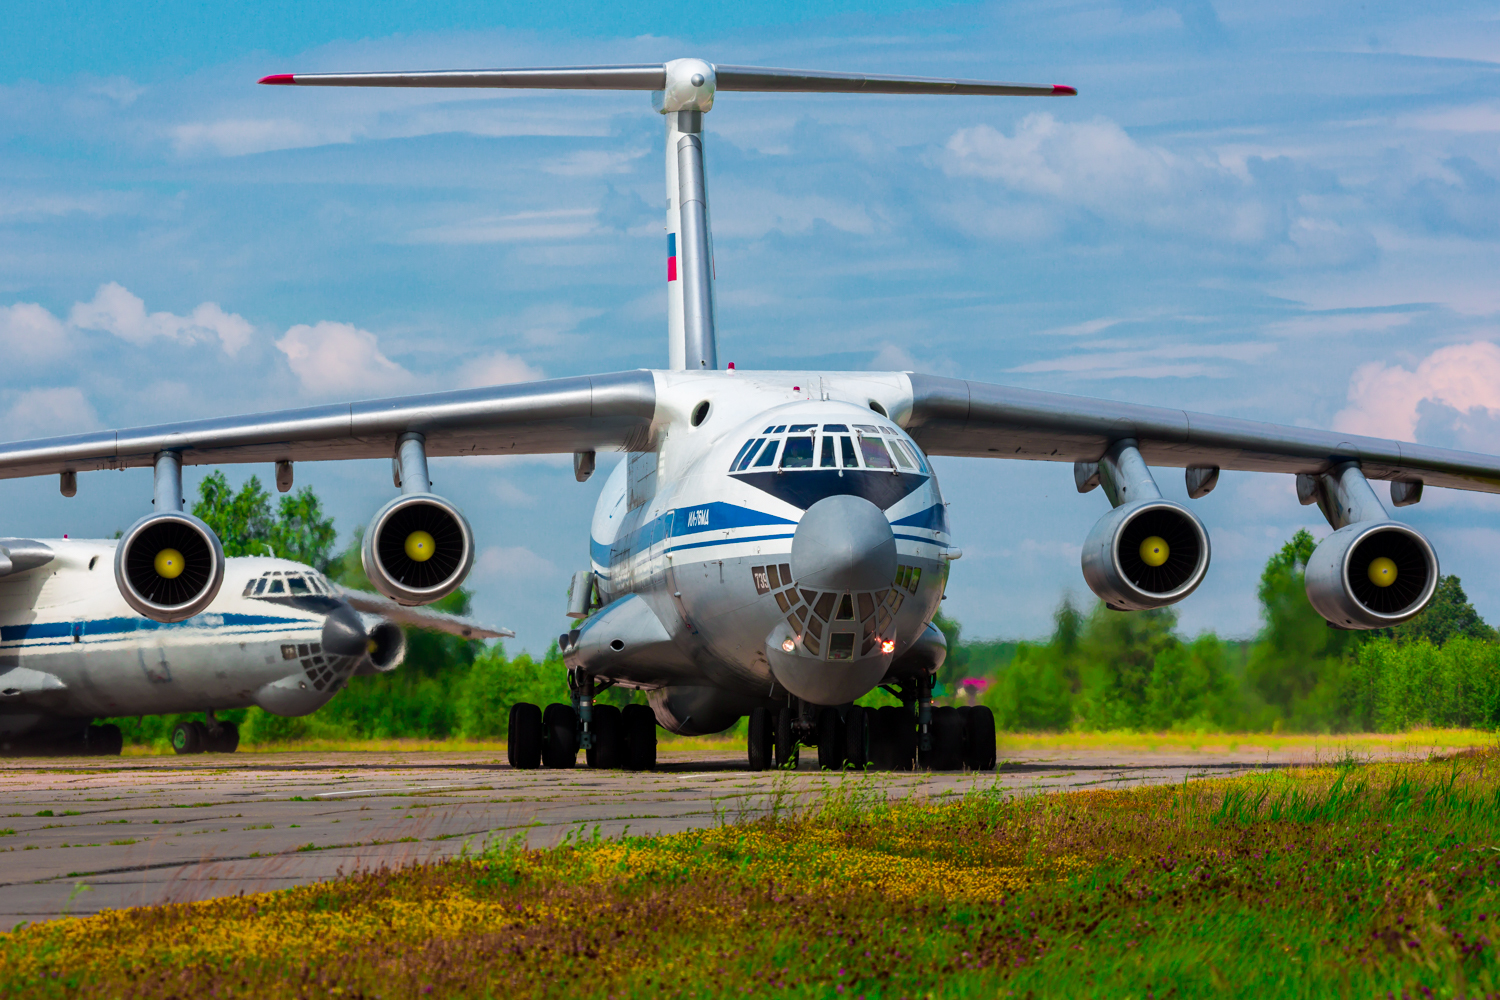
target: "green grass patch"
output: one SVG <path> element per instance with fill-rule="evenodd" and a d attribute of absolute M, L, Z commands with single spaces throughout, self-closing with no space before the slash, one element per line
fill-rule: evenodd
<path fill-rule="evenodd" d="M 1363 764 L 1347 759 L 1330 766 L 1158 788 L 1012 796 L 981 777 L 966 795 L 936 800 L 890 798 L 880 776 L 849 776 L 812 801 L 798 801 L 804 779 L 786 774 L 765 797 L 721 808 L 720 826 L 671 836 L 609 839 L 582 827 L 550 850 L 529 850 L 520 837 L 492 842 L 455 861 L 373 872 L 280 892 L 102 914 L 22 928 L 0 937 L 0 996 L 497 996 L 910 997 L 1482 996 L 1495 994 L 1500 973 L 1492 939 L 1500 909 L 1500 752 L 1415 763 Z"/>

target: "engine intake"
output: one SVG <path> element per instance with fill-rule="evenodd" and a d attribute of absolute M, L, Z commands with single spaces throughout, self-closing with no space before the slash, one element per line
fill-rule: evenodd
<path fill-rule="evenodd" d="M 164 623 L 183 621 L 205 610 L 217 596 L 225 575 L 225 558 L 220 541 L 204 521 L 181 511 L 165 511 L 144 517 L 123 534 L 116 548 L 115 573 L 118 590 L 129 606 L 147 618 Z"/>
<path fill-rule="evenodd" d="M 1081 559 L 1086 583 L 1108 606 L 1120 610 L 1142 610 L 1174 604 L 1191 594 L 1205 577 L 1211 559 L 1209 538 L 1200 520 L 1176 502 L 1156 499 L 1123 504 L 1102 517 L 1087 537 Z"/>
<path fill-rule="evenodd" d="M 1310 603 L 1328 622 L 1345 629 L 1367 629 L 1389 627 L 1409 620 L 1424 609 L 1433 596 L 1440 575 L 1437 557 L 1428 540 L 1420 533 L 1407 525 L 1391 521 L 1368 521 L 1348 525 L 1332 533 L 1314 551 L 1306 567 L 1305 582 Z"/>
<path fill-rule="evenodd" d="M 373 673 L 385 673 L 395 670 L 404 660 L 407 648 L 405 633 L 401 627 L 389 621 L 383 621 L 369 631 L 367 659 Z"/>
<path fill-rule="evenodd" d="M 442 498 L 427 492 L 398 496 L 383 507 L 372 520 L 366 532 L 361 552 L 364 569 L 377 591 L 404 605 L 425 605 L 440 599 L 459 588 L 473 565 L 474 547 L 471 527 L 455 506 Z"/>

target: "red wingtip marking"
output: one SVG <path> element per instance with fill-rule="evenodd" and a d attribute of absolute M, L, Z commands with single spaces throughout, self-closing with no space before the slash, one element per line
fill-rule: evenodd
<path fill-rule="evenodd" d="M 1068 85 L 1053 85 L 1053 91 L 1054 95 L 1067 96 L 1076 96 L 1077 92 L 1076 88 Z"/>
<path fill-rule="evenodd" d="M 294 74 L 273 74 L 261 78 L 258 82 L 259 84 L 274 85 L 290 85 L 294 83 Z"/>

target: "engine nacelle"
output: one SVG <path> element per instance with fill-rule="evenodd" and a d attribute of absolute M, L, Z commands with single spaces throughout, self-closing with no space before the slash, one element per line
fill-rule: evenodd
<path fill-rule="evenodd" d="M 163 511 L 143 518 L 122 535 L 116 548 L 115 575 L 120 594 L 133 609 L 147 618 L 164 623 L 183 621 L 207 609 L 218 593 L 225 576 L 225 557 L 218 537 L 203 521 L 183 511 Z"/>
<path fill-rule="evenodd" d="M 409 606 L 429 604 L 453 592 L 462 584 L 474 562 L 474 544 L 471 528 L 462 514 L 449 501 L 430 493 L 410 493 L 395 498 L 377 512 L 365 533 L 361 552 L 363 567 L 375 588 L 394 601 Z"/>
<path fill-rule="evenodd" d="M 1345 629 L 1370 629 L 1394 626 L 1407 621 L 1424 609 L 1434 594 L 1439 578 L 1439 564 L 1433 548 L 1423 535 L 1407 525 L 1392 521 L 1366 521 L 1348 525 L 1334 532 L 1317 546 L 1308 562 L 1305 575 L 1306 590 L 1311 604 L 1328 622 Z"/>
<path fill-rule="evenodd" d="M 1201 522 L 1182 505 L 1159 498 L 1122 504 L 1101 518 L 1086 538 L 1081 557 L 1083 573 L 1088 586 L 1110 607 L 1119 610 L 1143 610 L 1172 604 L 1188 596 L 1203 580 L 1210 562 L 1210 540 Z"/>
<path fill-rule="evenodd" d="M 366 676 L 394 671 L 402 664 L 407 651 L 405 631 L 398 625 L 389 621 L 382 621 L 368 631 L 367 650 L 356 671 L 357 675 Z"/>

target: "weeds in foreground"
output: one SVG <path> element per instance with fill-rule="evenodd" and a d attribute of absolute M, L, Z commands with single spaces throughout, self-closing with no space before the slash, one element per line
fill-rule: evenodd
<path fill-rule="evenodd" d="M 277 893 L 109 913 L 28 927 L 0 938 L 0 996 L 571 996 L 1038 996 L 1483 996 L 1496 994 L 1500 972 L 1490 934 L 1500 911 L 1500 754 L 1404 765 L 1341 766 L 1157 788 L 1014 797 L 984 780 L 955 802 L 897 798 L 878 776 L 847 776 L 812 803 L 773 796 L 760 818 L 672 836 L 605 839 L 583 828 L 555 849 L 530 850 L 518 836 L 486 844 L 453 862 L 363 874 Z"/>

